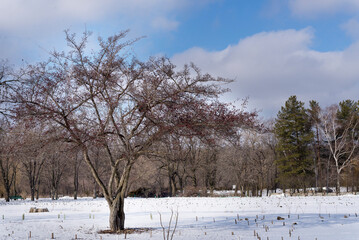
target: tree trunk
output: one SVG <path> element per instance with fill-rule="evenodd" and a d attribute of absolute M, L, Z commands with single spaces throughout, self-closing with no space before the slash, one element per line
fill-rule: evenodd
<path fill-rule="evenodd" d="M 16 178 L 17 172 L 15 166 L 14 168 L 14 172 L 13 170 L 14 174 L 13 187 L 14 194 L 16 197 L 17 193 L 17 183 Z"/>
<path fill-rule="evenodd" d="M 76 169 L 76 165 L 75 167 L 74 182 L 74 200 L 77 200 L 78 194 L 79 183 L 78 179 L 79 181 L 78 177 L 78 173 Z"/>
<path fill-rule="evenodd" d="M 239 185 L 238 182 L 235 186 L 234 192 L 234 196 L 238 196 L 238 187 Z"/>
<path fill-rule="evenodd" d="M 73 196 L 74 194 L 74 200 L 77 200 L 78 196 L 79 182 L 79 175 L 80 161 L 78 157 L 78 154 L 76 154 L 74 163 L 73 167 L 74 171 L 73 177 L 74 175 L 73 181 L 74 187 L 74 191 Z"/>
<path fill-rule="evenodd" d="M 98 196 L 98 187 L 95 179 L 93 179 L 94 181 L 93 198 L 96 199 Z"/>
<path fill-rule="evenodd" d="M 110 228 L 112 231 L 116 232 L 120 230 L 124 230 L 125 217 L 124 208 L 124 196 L 119 196 L 117 200 L 115 199 L 110 207 L 110 216 L 109 220 Z"/>
<path fill-rule="evenodd" d="M 327 161 L 326 176 L 326 193 L 328 196 L 329 190 L 329 163 L 330 159 L 329 157 Z"/>
<path fill-rule="evenodd" d="M 36 191 L 36 200 L 40 199 L 39 198 L 39 186 L 38 189 Z"/>
<path fill-rule="evenodd" d="M 182 194 L 183 194 L 184 187 L 183 178 L 184 177 L 179 177 L 181 176 L 177 175 L 179 184 L 179 187 Z"/>
<path fill-rule="evenodd" d="M 125 216 L 124 209 L 124 205 L 125 193 L 128 185 L 128 181 L 130 173 L 132 167 L 132 163 L 131 165 L 125 167 L 122 178 L 123 181 L 120 181 L 120 186 L 121 191 L 115 196 L 113 200 L 111 199 L 107 199 L 108 202 L 112 202 L 113 203 L 109 204 L 110 212 L 110 216 L 109 221 L 110 229 L 114 232 L 116 232 L 120 230 L 124 230 Z"/>
<path fill-rule="evenodd" d="M 320 145 L 319 132 L 319 128 L 317 124 L 316 126 L 316 136 L 317 134 L 316 151 L 317 165 L 316 182 L 317 186 L 315 187 L 319 187 L 320 190 L 322 190 L 322 171 L 321 166 L 320 149 Z"/>
<path fill-rule="evenodd" d="M 8 202 L 10 201 L 10 187 L 5 187 L 5 201 Z"/>
<path fill-rule="evenodd" d="M 336 195 L 339 195 L 340 193 L 340 173 L 338 173 L 337 176 L 336 193 Z"/>
<path fill-rule="evenodd" d="M 168 185 L 169 183 L 168 189 L 168 193 L 170 197 L 172 197 L 176 196 L 176 192 L 177 188 L 176 190 L 175 174 L 169 169 L 168 172 Z"/>
<path fill-rule="evenodd" d="M 172 197 L 176 196 L 176 185 L 175 181 L 174 176 L 170 178 L 171 180 L 170 179 L 171 188 L 171 192 L 172 190 L 171 195 Z"/>
<path fill-rule="evenodd" d="M 31 201 L 35 201 L 35 191 L 34 187 L 31 187 L 31 194 L 30 192 L 31 196 Z"/>
<path fill-rule="evenodd" d="M 34 180 L 32 176 L 30 176 L 29 185 L 30 183 L 30 191 L 31 201 L 34 201 L 35 199 L 35 185 Z"/>
<path fill-rule="evenodd" d="M 317 192 L 318 188 L 318 174 L 319 176 L 318 172 L 318 168 L 316 158 L 316 157 L 317 156 L 313 157 L 314 161 L 314 165 L 315 181 L 315 192 Z"/>
<path fill-rule="evenodd" d="M 351 184 L 351 192 L 354 193 L 354 170 L 352 166 L 351 168 L 351 177 L 352 177 L 351 181 L 352 179 Z"/>
<path fill-rule="evenodd" d="M 193 187 L 197 188 L 198 185 L 196 175 L 194 174 L 192 178 L 193 182 Z"/>

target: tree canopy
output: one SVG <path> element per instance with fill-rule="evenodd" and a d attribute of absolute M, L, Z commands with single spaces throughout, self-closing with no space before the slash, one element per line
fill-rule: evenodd
<path fill-rule="evenodd" d="M 296 96 L 291 96 L 285 103 L 277 115 L 274 132 L 278 139 L 277 150 L 280 155 L 277 161 L 277 164 L 280 171 L 280 181 L 285 185 L 292 188 L 299 187 L 303 182 L 301 181 L 312 174 L 312 158 L 310 149 L 310 145 L 313 140 L 313 135 L 309 118 L 304 107 L 304 102 L 298 101 Z"/>

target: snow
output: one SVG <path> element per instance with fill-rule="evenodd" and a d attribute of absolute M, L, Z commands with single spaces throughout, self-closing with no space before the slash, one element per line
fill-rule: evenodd
<path fill-rule="evenodd" d="M 333 239 L 359 239 L 359 195 L 330 196 L 286 197 L 282 195 L 276 195 L 271 197 L 255 198 L 224 197 L 204 198 L 159 198 L 155 199 L 129 198 L 125 199 L 126 228 L 151 228 L 151 231 L 127 235 L 125 239 L 163 239 L 159 213 L 161 213 L 164 225 L 167 229 L 172 210 L 179 213 L 178 225 L 173 239 L 259 239 L 253 234 L 257 234 L 262 240 L 271 239 L 307 239 L 329 240 Z M 55 239 L 87 239 L 124 239 L 126 235 L 119 235 L 99 234 L 98 231 L 108 229 L 109 210 L 106 201 L 102 199 L 83 198 L 75 200 L 68 197 L 64 197 L 59 200 L 41 199 L 35 202 L 27 200 L 6 202 L 0 198 L 0 239 L 28 239 L 31 231 L 31 239 L 51 239 L 53 233 Z M 29 213 L 30 207 L 48 208 L 49 212 L 41 213 Z M 280 216 L 285 220 L 276 220 Z"/>

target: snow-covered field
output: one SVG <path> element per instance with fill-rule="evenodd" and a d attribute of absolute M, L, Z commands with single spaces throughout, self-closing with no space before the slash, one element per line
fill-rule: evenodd
<path fill-rule="evenodd" d="M 172 210 L 179 213 L 178 225 L 173 239 L 260 239 L 291 239 L 334 240 L 359 239 L 359 196 L 349 195 L 344 196 L 312 197 L 291 197 L 277 196 L 258 198 L 221 197 L 213 198 L 168 198 L 152 199 L 130 198 L 126 199 L 126 228 L 151 228 L 152 230 L 139 234 L 128 234 L 125 239 L 163 239 L 162 229 L 160 223 L 159 213 L 161 213 L 163 222 L 166 228 Z M 0 199 L 0 239 L 28 239 L 31 231 L 31 239 L 51 239 L 53 233 L 55 239 L 109 239 L 124 239 L 126 235 L 119 235 L 99 234 L 98 231 L 108 229 L 108 222 L 109 210 L 104 199 L 83 198 L 75 201 L 70 198 L 63 198 L 57 201 L 42 199 L 36 202 L 26 201 L 13 201 L 9 203 L 5 203 L 4 199 Z M 29 213 L 30 207 L 48 208 L 49 212 L 45 213 Z M 285 220 L 276 220 L 280 216 Z"/>

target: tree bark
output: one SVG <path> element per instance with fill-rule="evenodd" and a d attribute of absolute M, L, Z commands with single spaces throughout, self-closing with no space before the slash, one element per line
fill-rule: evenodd
<path fill-rule="evenodd" d="M 74 200 L 77 200 L 78 195 L 79 181 L 78 176 L 78 172 L 76 168 L 77 168 L 75 164 L 74 180 Z"/>
<path fill-rule="evenodd" d="M 179 183 L 179 187 L 182 194 L 183 194 L 184 190 L 184 188 L 183 177 L 181 177 L 178 175 L 177 175 Z"/>
<path fill-rule="evenodd" d="M 95 200 L 98 196 L 98 187 L 96 183 L 96 182 L 95 178 L 93 184 L 94 184 L 93 193 L 93 197 Z"/>
<path fill-rule="evenodd" d="M 107 198 L 112 196 L 106 196 L 110 209 L 110 215 L 109 222 L 110 228 L 113 232 L 117 232 L 121 230 L 124 230 L 125 224 L 124 226 L 125 221 L 124 204 L 125 195 L 128 184 L 128 181 L 132 166 L 131 162 L 129 165 L 124 168 L 123 174 L 121 178 L 122 181 L 119 181 L 119 184 L 118 189 L 120 189 L 114 199 L 109 199 Z"/>
<path fill-rule="evenodd" d="M 10 201 L 10 188 L 6 187 L 5 188 L 5 201 L 8 202 Z"/>
<path fill-rule="evenodd" d="M 74 200 L 77 200 L 78 196 L 79 182 L 79 173 L 80 163 L 81 163 L 79 159 L 77 152 L 76 155 L 74 159 L 74 163 L 73 167 L 74 171 L 73 177 L 74 176 L 73 180 L 74 188 Z"/>
<path fill-rule="evenodd" d="M 172 197 L 176 196 L 176 192 L 177 188 L 176 190 L 175 176 L 171 176 L 173 177 L 170 177 L 170 182 L 171 188 L 170 186 L 171 190 L 171 197 Z"/>
<path fill-rule="evenodd" d="M 108 206 L 110 207 L 110 216 L 109 220 L 110 228 L 112 231 L 116 232 L 120 230 L 124 230 L 125 217 L 124 208 L 124 197 L 120 196 L 119 198 L 114 200 L 112 204 L 113 205 Z"/>
<path fill-rule="evenodd" d="M 40 199 L 39 198 L 40 184 L 41 183 L 39 179 L 38 184 L 36 188 L 36 200 Z"/>
<path fill-rule="evenodd" d="M 30 194 L 31 196 L 31 201 L 35 201 L 35 191 L 34 186 L 31 186 Z"/>

